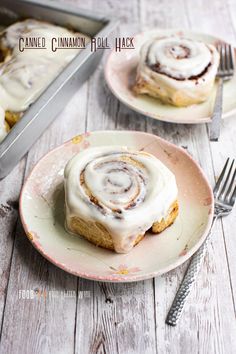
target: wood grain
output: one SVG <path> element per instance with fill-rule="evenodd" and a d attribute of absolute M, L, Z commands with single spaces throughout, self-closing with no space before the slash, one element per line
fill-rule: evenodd
<path fill-rule="evenodd" d="M 207 125 L 194 126 L 170 124 L 149 119 L 128 109 L 111 94 L 105 83 L 103 69 L 107 53 L 96 71 L 71 100 L 58 118 L 36 143 L 28 154 L 7 178 L 0 182 L 0 273 L 0 314 L 1 324 L 0 353 L 63 353 L 132 353 L 136 354 L 143 353 L 207 353 L 231 354 L 236 352 L 236 330 L 235 309 L 236 287 L 236 241 L 235 232 L 236 216 L 234 212 L 226 219 L 218 222 L 202 271 L 187 304 L 181 321 L 176 329 L 165 325 L 165 318 L 187 265 L 187 263 L 161 277 L 137 283 L 122 284 L 99 283 L 74 277 L 53 266 L 36 252 L 26 238 L 18 217 L 17 202 L 23 181 L 39 158 L 51 149 L 74 136 L 87 130 L 122 129 L 147 131 L 160 136 L 186 149 L 199 162 L 213 185 L 226 157 L 236 155 L 235 139 L 236 133 L 235 117 L 223 121 L 221 139 L 219 143 L 209 143 Z M 129 1 L 109 0 L 100 1 L 92 0 L 71 0 L 67 2 L 89 9 L 99 8 L 102 12 L 119 15 L 121 24 L 115 35 L 131 35 L 147 28 L 158 27 L 190 28 L 220 36 L 236 44 L 236 2 L 232 0 L 223 3 L 219 0 L 174 0 L 170 1 L 164 0 L 133 0 Z M 34 299 L 21 299 L 21 290 L 33 290 Z M 71 297 L 51 296 L 55 290 L 60 293 L 66 291 L 70 292 Z"/>
<path fill-rule="evenodd" d="M 3 323 L 1 339 L 1 353 L 19 353 L 19 343 L 22 352 L 31 354 L 34 353 L 74 353 L 74 345 L 75 318 L 77 298 L 77 278 L 62 271 L 51 264 L 35 251 L 27 239 L 19 221 L 18 221 L 10 274 Z M 88 83 L 81 88 L 80 92 L 73 97 L 71 102 L 52 125 L 37 142 L 28 154 L 26 166 L 26 176 L 37 160 L 48 151 L 58 145 L 62 142 L 84 131 L 86 123 L 88 88 Z M 21 299 L 19 293 L 22 290 L 29 290 L 34 291 L 35 299 Z M 70 298 L 60 296 L 63 291 L 75 292 L 75 295 Z M 56 289 L 59 293 L 59 297 L 54 297 L 50 296 Z"/>

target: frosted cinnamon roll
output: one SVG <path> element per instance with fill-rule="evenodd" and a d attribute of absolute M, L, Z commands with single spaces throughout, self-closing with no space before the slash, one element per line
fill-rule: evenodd
<path fill-rule="evenodd" d="M 5 119 L 11 127 L 20 119 L 22 115 L 56 77 L 61 71 L 78 53 L 81 49 L 76 46 L 72 46 L 68 49 L 63 47 L 56 50 L 52 50 L 52 40 L 61 39 L 66 42 L 72 43 L 78 41 L 83 41 L 86 45 L 89 41 L 89 37 L 83 34 L 55 25 L 45 22 L 32 19 L 28 19 L 15 23 L 3 30 L 0 34 L 0 106 L 5 112 Z M 36 51 L 29 48 L 20 49 L 20 39 L 26 43 L 39 38 L 44 39 L 44 46 L 38 47 Z"/>
<path fill-rule="evenodd" d="M 154 233 L 160 232 L 173 223 L 178 213 L 177 192 L 177 187 L 174 174 L 160 161 L 155 157 L 147 153 L 131 151 L 124 147 L 107 147 L 88 148 L 73 157 L 66 166 L 65 173 L 66 228 L 70 232 L 81 235 L 95 245 L 114 250 L 119 253 L 127 253 L 142 239 L 146 231 L 151 228 Z"/>
<path fill-rule="evenodd" d="M 196 103 L 200 103 L 206 100 L 209 96 L 212 90 L 216 75 L 219 62 L 219 55 L 216 49 L 213 45 L 193 40 L 172 36 L 163 38 L 155 38 L 148 41 L 141 47 L 139 64 L 137 70 L 137 75 L 134 90 L 137 94 L 146 94 L 160 99 L 164 102 L 177 106 L 187 106 Z"/>

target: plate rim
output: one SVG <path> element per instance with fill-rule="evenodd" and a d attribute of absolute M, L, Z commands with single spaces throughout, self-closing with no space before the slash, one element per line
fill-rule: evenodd
<path fill-rule="evenodd" d="M 196 122 L 196 120 L 190 119 L 186 120 L 181 118 L 177 121 L 173 121 L 171 117 L 159 115 L 159 114 L 147 112 L 146 111 L 136 107 L 128 102 L 128 101 L 123 99 L 122 95 L 118 92 L 113 89 L 113 84 L 112 86 L 111 81 L 108 74 L 109 63 L 115 52 L 116 54 L 115 48 L 113 48 L 107 57 L 104 66 L 104 74 L 105 80 L 109 89 L 116 98 L 123 104 L 131 110 L 140 114 L 146 117 L 154 119 L 160 121 L 175 124 L 203 124 L 211 122 L 211 116 L 201 118 L 202 121 Z M 133 34 L 134 39 L 139 36 L 146 34 L 144 33 L 154 32 L 152 33 L 159 32 L 187 32 L 201 36 L 207 36 L 224 43 L 231 43 L 220 37 L 216 36 L 212 34 L 206 32 L 198 31 L 193 30 L 184 28 L 185 29 L 175 28 L 158 28 L 154 29 L 149 29 Z M 236 112 L 236 106 L 234 109 L 227 111 L 229 112 L 222 113 L 222 117 L 223 119 L 232 117 Z M 235 54 L 236 47 L 232 43 L 232 48 Z M 176 109 L 179 107 L 175 107 Z"/>
<path fill-rule="evenodd" d="M 185 149 L 170 142 L 165 139 L 153 134 L 141 131 L 129 130 L 100 130 L 89 132 L 89 134 L 105 134 L 113 133 L 118 134 L 127 133 L 131 133 L 136 135 L 143 134 L 156 138 L 166 144 L 171 146 L 180 151 L 193 163 L 198 170 L 207 187 L 210 197 L 210 201 L 209 205 L 210 209 L 205 229 L 197 243 L 184 255 L 180 257 L 174 262 L 157 271 L 148 272 L 145 274 L 119 275 L 113 274 L 100 276 L 96 274 L 89 273 L 81 271 L 76 271 L 65 265 L 59 262 L 53 257 L 47 254 L 35 238 L 30 237 L 31 230 L 28 227 L 24 217 L 23 199 L 26 188 L 32 175 L 41 162 L 56 151 L 71 143 L 75 136 L 44 154 L 35 164 L 25 180 L 20 193 L 19 202 L 19 215 L 26 236 L 33 246 L 44 258 L 64 271 L 79 277 L 95 281 L 109 282 L 113 283 L 132 282 L 140 281 L 156 277 L 166 273 L 176 268 L 181 265 L 191 257 L 201 246 L 207 237 L 212 223 L 214 210 L 214 202 L 213 191 L 209 182 L 204 172 L 201 167 Z M 78 135 L 82 136 L 86 136 L 87 132 Z"/>

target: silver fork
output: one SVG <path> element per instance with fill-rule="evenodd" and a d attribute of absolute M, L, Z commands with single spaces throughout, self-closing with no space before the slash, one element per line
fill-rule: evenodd
<path fill-rule="evenodd" d="M 171 307 L 167 316 L 166 322 L 168 325 L 175 326 L 180 318 L 185 304 L 187 300 L 190 293 L 191 289 L 197 278 L 197 276 L 202 265 L 207 248 L 207 245 L 214 226 L 217 219 L 220 217 L 228 215 L 232 210 L 235 203 L 236 197 L 236 185 L 235 181 L 236 177 L 236 169 L 234 166 L 235 161 L 234 158 L 230 164 L 230 158 L 228 158 L 213 191 L 214 195 L 215 204 L 214 209 L 214 216 L 210 231 L 205 242 L 203 244 L 199 249 L 192 257 L 184 277 Z"/>
<path fill-rule="evenodd" d="M 223 85 L 224 81 L 227 81 L 233 77 L 234 73 L 234 62 L 233 58 L 232 49 L 230 45 L 226 44 L 217 45 L 217 49 L 220 54 L 220 63 L 218 69 L 217 76 L 218 80 L 218 84 L 216 96 L 210 128 L 210 141 L 218 141 L 220 134 L 220 126 L 222 114 L 223 96 Z"/>

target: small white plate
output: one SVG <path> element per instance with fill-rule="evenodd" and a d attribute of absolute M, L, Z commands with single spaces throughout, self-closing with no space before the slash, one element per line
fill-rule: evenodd
<path fill-rule="evenodd" d="M 200 168 L 184 150 L 156 136 L 141 132 L 119 131 L 105 131 L 77 136 L 70 141 L 50 152 L 39 161 L 29 176 L 22 190 L 20 200 L 20 215 L 26 234 L 33 245 L 44 257 L 59 267 L 78 276 L 95 280 L 118 282 L 128 282 L 141 280 L 153 277 L 171 270 L 184 262 L 200 247 L 208 232 L 212 221 L 213 205 L 212 191 Z M 64 197 L 63 178 L 64 168 L 69 159 L 78 152 L 89 147 L 100 146 L 105 145 L 116 145 L 127 146 L 135 150 L 144 150 L 154 155 L 173 171 L 176 177 L 179 192 L 178 199 L 180 207 L 179 215 L 173 225 L 157 236 L 147 232 L 143 240 L 128 254 L 119 254 L 93 245 L 81 237 L 68 234 L 64 227 Z"/>
<path fill-rule="evenodd" d="M 112 92 L 119 100 L 130 108 L 149 117 L 164 121 L 175 123 L 190 123 L 195 124 L 209 122 L 212 114 L 212 110 L 215 98 L 216 88 L 216 84 L 210 97 L 206 102 L 185 107 L 175 107 L 171 105 L 161 103 L 158 99 L 150 97 L 146 95 L 135 95 L 132 91 L 132 87 L 135 81 L 136 70 L 139 59 L 139 52 L 141 47 L 148 39 L 159 36 L 180 35 L 185 37 L 202 41 L 206 43 L 211 43 L 215 45 L 224 41 L 213 36 L 206 34 L 198 33 L 186 30 L 153 30 L 136 35 L 134 41 L 135 45 L 135 49 L 125 49 L 120 52 L 113 50 L 107 60 L 105 68 L 105 78 L 109 88 Z M 228 117 L 236 113 L 236 101 L 235 97 L 236 87 L 236 74 L 232 79 L 224 84 L 223 101 L 223 118 Z"/>

